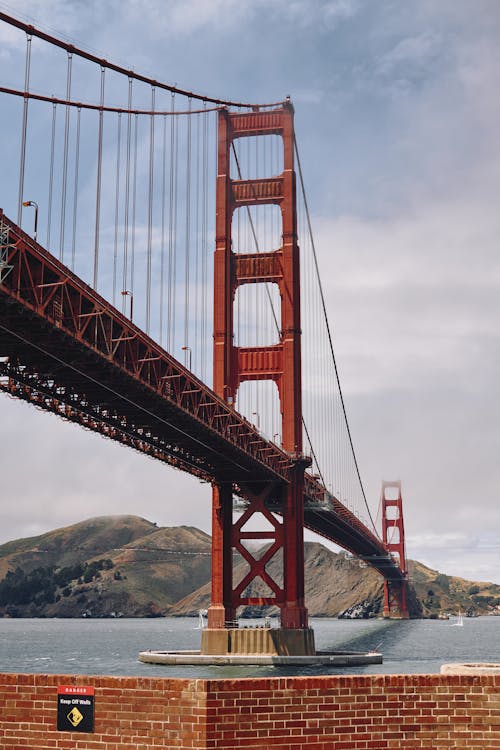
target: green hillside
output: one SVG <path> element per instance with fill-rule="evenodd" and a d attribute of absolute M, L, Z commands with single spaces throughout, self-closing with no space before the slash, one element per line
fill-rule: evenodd
<path fill-rule="evenodd" d="M 486 582 L 474 582 L 459 577 L 449 576 L 431 569 L 416 561 L 409 561 L 409 576 L 413 587 L 422 604 L 424 615 L 428 617 L 435 617 L 442 613 L 456 614 L 460 611 L 464 614 L 471 616 L 478 614 L 500 613 L 500 586 Z"/>
<path fill-rule="evenodd" d="M 37 617 L 123 616 L 154 616 L 162 614 L 171 604 L 206 582 L 210 574 L 210 537 L 197 529 L 184 527 L 158 529 L 155 524 L 134 516 L 97 517 L 41 536 L 0 545 L 0 615 Z"/>
<path fill-rule="evenodd" d="M 128 617 L 197 615 L 199 609 L 206 609 L 210 602 L 210 577 L 211 541 L 208 535 L 193 527 L 158 528 L 155 524 L 135 516 L 96 517 L 35 537 L 9 542 L 0 546 L 0 616 L 23 617 Z M 382 613 L 383 581 L 373 568 L 363 566 L 349 555 L 335 553 L 318 543 L 305 543 L 306 603 L 311 616 L 373 617 Z M 445 575 L 416 562 L 410 561 L 410 609 L 412 616 L 436 617 L 443 613 L 486 614 L 500 613 L 500 586 Z M 268 571 L 277 582 L 281 582 L 281 557 L 277 553 L 268 565 Z M 259 580 L 251 583 L 248 593 L 266 595 L 265 584 Z M 236 558 L 235 580 L 241 579 L 247 570 L 247 564 Z M 242 615 L 262 614 L 260 610 L 246 608 Z"/>

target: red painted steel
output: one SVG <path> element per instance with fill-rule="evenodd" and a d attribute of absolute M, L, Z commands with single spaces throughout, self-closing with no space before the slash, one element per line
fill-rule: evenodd
<path fill-rule="evenodd" d="M 211 97 L 179 88 L 150 77 L 142 75 L 129 68 L 125 68 L 103 58 L 97 56 L 62 39 L 55 37 L 40 29 L 19 19 L 0 11 L 0 20 L 23 31 L 28 35 L 37 37 L 53 46 L 59 47 L 68 53 L 89 61 L 102 68 L 108 69 L 124 76 L 130 80 L 136 80 L 156 88 L 171 92 L 188 98 L 220 105 L 253 109 L 257 106 L 265 108 L 277 106 L 278 102 L 261 104 L 230 101 Z M 25 96 L 28 92 L 23 92 Z"/>
<path fill-rule="evenodd" d="M 409 618 L 407 602 L 407 568 L 403 516 L 401 485 L 401 481 L 382 481 L 382 487 L 381 498 L 383 542 L 391 555 L 397 555 L 399 568 L 403 576 L 393 579 L 388 577 L 384 582 L 384 616 Z M 397 490 L 397 497 L 389 498 L 387 490 Z M 396 539 L 390 538 L 391 530 L 394 535 L 394 529 L 397 533 Z"/>
<path fill-rule="evenodd" d="M 223 500 L 214 506 L 214 518 L 220 519 L 221 535 L 231 524 L 231 500 L 233 493 L 253 500 L 267 487 L 265 508 L 281 515 L 286 487 L 294 470 L 293 456 L 262 438 L 256 429 L 229 405 L 11 221 L 0 211 L 0 225 L 10 237 L 0 248 L 0 390 L 164 462 L 221 487 Z M 362 522 L 310 475 L 304 475 L 305 526 L 367 560 L 386 578 L 401 578 L 401 573 L 382 543 Z M 263 252 L 263 263 L 273 275 L 280 264 L 279 251 L 269 260 Z M 218 559 L 228 559 L 232 553 L 231 539 L 226 531 L 226 545 Z M 262 273 L 261 261 L 249 258 L 235 259 L 254 264 L 255 278 Z M 231 615 L 231 597 L 222 604 L 222 620 Z M 229 577 L 227 564 L 220 562 L 220 574 Z M 214 535 L 219 527 L 214 523 Z"/>
<path fill-rule="evenodd" d="M 64 411 L 64 417 L 88 425 L 93 421 L 100 424 L 98 431 L 162 459 L 207 481 L 258 482 L 279 478 L 286 482 L 291 479 L 293 463 L 284 451 L 262 438 L 253 426 L 151 339 L 8 219 L 0 212 L 0 221 L 11 237 L 3 249 L 4 267 L 0 289 L 0 357 L 9 357 L 2 365 L 3 374 L 9 378 L 8 392 L 54 411 Z"/>
<path fill-rule="evenodd" d="M 272 603 L 280 606 L 282 627 L 303 628 L 307 626 L 307 612 L 304 603 L 303 537 L 304 521 L 304 471 L 309 462 L 302 454 L 300 279 L 294 162 L 293 107 L 286 103 L 282 108 L 272 111 L 243 114 L 222 110 L 219 114 L 219 125 L 214 307 L 214 390 L 229 403 L 234 403 L 239 385 L 246 380 L 273 380 L 277 386 L 282 412 L 282 446 L 293 462 L 292 480 L 280 486 L 282 523 L 266 507 L 272 485 L 265 486 L 257 493 L 241 488 L 248 504 L 246 512 L 237 523 L 223 525 L 219 519 L 227 513 L 221 505 L 222 489 L 214 486 L 213 500 L 218 532 L 213 536 L 212 605 L 209 611 L 209 626 L 224 627 L 224 620 L 232 620 L 238 605 Z M 281 300 L 281 329 L 278 343 L 272 346 L 238 347 L 234 345 L 233 306 L 236 288 L 244 283 L 277 283 Z M 282 246 L 274 251 L 265 248 L 263 253 L 246 254 L 233 252 L 232 219 L 234 211 L 246 206 L 276 204 L 280 207 L 282 220 Z M 237 180 L 230 177 L 230 154 L 234 139 L 270 134 L 282 136 L 284 173 L 272 178 Z M 245 540 L 250 538 L 244 528 L 247 521 L 255 515 L 265 519 L 273 532 L 252 532 L 251 539 L 271 540 L 271 544 L 263 557 L 257 559 L 245 548 Z M 241 554 L 250 567 L 247 575 L 236 586 L 232 580 L 232 558 L 223 551 L 229 546 Z M 283 583 L 274 581 L 265 565 L 279 551 L 283 556 Z M 270 597 L 250 597 L 245 591 L 258 578 L 269 588 Z M 229 507 L 233 500 L 228 492 L 225 501 Z M 223 571 L 217 568 L 221 558 L 225 567 Z"/>

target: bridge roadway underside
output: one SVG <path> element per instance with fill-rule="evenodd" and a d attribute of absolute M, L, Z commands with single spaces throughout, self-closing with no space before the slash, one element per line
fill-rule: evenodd
<path fill-rule="evenodd" d="M 147 389 L 127 374 L 102 361 L 100 355 L 89 350 L 36 314 L 28 311 L 0 293 L 0 357 L 10 360 L 0 364 L 0 375 L 3 379 L 2 389 L 15 397 L 29 401 L 44 410 L 57 413 L 67 420 L 74 421 L 143 452 L 208 480 L 207 472 L 211 472 L 214 479 L 225 480 L 227 476 L 256 493 L 262 483 L 277 479 L 263 472 L 259 481 L 248 480 L 248 473 L 257 474 L 255 466 L 244 467 L 240 454 L 233 457 L 224 439 L 214 440 L 212 434 L 203 438 L 198 423 L 193 427 L 189 418 L 157 396 L 147 393 Z M 315 481 L 306 476 L 306 493 L 304 519 L 306 527 L 365 560 L 387 578 L 402 578 L 399 570 L 383 548 L 379 539 L 367 533 L 366 527 L 335 498 L 330 497 L 325 501 L 316 501 L 317 489 Z M 280 498 L 278 493 L 270 501 L 269 506 L 275 513 L 281 514 Z M 206 445 L 210 440 L 212 460 L 207 466 Z M 194 445 L 200 452 L 194 450 L 189 435 L 195 433 Z"/>
<path fill-rule="evenodd" d="M 126 318 L 3 215 L 0 210 L 0 218 L 10 230 L 9 254 L 4 262 L 9 270 L 0 279 L 0 386 L 1 390 L 190 473 L 209 482 L 230 482 L 236 492 L 258 495 L 262 488 L 271 484 L 277 489 L 269 495 L 269 509 L 280 514 L 282 493 L 293 471 L 293 457 L 263 438 L 254 427 Z M 401 580 L 404 576 L 379 539 L 352 513 L 313 478 L 305 474 L 305 526 L 366 560 L 387 579 Z"/>
<path fill-rule="evenodd" d="M 10 388 L 11 395 L 26 399 L 46 410 L 55 411 L 65 418 L 79 423 L 209 481 L 228 482 L 251 486 L 252 491 L 257 492 L 261 483 L 280 479 L 259 462 L 246 455 L 236 446 L 167 399 L 162 397 L 137 379 L 50 322 L 0 293 L 0 357 L 10 359 L 1 372 L 15 380 L 20 388 Z"/>
<path fill-rule="evenodd" d="M 328 505 L 322 506 L 306 500 L 304 511 L 304 523 L 306 527 L 315 533 L 333 542 L 344 549 L 350 551 L 357 557 L 373 567 L 387 580 L 402 581 L 405 577 L 400 569 L 384 547 L 380 539 L 370 532 L 358 518 L 349 511 L 334 497 Z"/>

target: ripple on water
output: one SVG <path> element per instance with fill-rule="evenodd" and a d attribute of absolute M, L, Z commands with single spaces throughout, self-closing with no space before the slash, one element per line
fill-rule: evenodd
<path fill-rule="evenodd" d="M 310 624 L 314 627 L 317 648 L 323 650 L 368 650 L 379 648 L 384 655 L 384 664 L 350 668 L 308 667 L 302 668 L 265 666 L 259 667 L 165 667 L 137 662 L 138 652 L 149 649 L 174 650 L 199 649 L 201 632 L 195 627 L 195 618 L 90 620 L 35 619 L 29 620 L 0 619 L 0 672 L 35 672 L 166 676 L 209 678 L 305 675 L 350 673 L 439 673 L 441 664 L 452 662 L 500 662 L 500 616 L 465 619 L 463 628 L 450 628 L 446 621 L 418 620 L 397 622 L 380 620 L 354 621 L 315 618 Z"/>

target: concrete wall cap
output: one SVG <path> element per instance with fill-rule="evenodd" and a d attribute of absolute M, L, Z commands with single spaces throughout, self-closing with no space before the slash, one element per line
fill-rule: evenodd
<path fill-rule="evenodd" d="M 484 663 L 478 662 L 476 663 L 448 663 L 442 665 L 440 670 L 441 674 L 450 675 L 500 675 L 500 663 Z"/>

